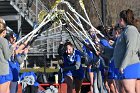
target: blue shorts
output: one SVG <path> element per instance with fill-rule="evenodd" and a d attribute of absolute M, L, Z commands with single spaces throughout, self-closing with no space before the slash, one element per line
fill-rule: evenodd
<path fill-rule="evenodd" d="M 114 60 L 113 62 L 112 60 L 109 64 L 108 78 L 111 79 L 115 79 L 119 80 L 123 78 L 123 75 L 120 73 L 118 68 L 115 68 Z"/>
<path fill-rule="evenodd" d="M 93 72 L 95 71 L 91 68 L 87 68 L 87 72 Z"/>
<path fill-rule="evenodd" d="M 123 75 L 124 78 L 127 79 L 136 79 L 140 78 L 140 62 L 138 63 L 137 63 L 130 65 L 125 68 L 123 72 L 124 72 Z"/>
<path fill-rule="evenodd" d="M 13 76 L 11 70 L 9 70 L 9 74 L 5 75 L 0 75 L 0 84 L 2 84 L 8 81 L 12 81 L 13 80 Z"/>
<path fill-rule="evenodd" d="M 64 72 L 64 77 L 67 76 L 72 76 L 80 80 L 84 79 L 85 78 L 85 74 L 83 69 L 78 69 L 80 70 L 71 70 Z"/>

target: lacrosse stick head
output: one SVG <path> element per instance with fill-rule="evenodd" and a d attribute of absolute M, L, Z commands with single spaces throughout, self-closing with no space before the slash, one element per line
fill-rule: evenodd
<path fill-rule="evenodd" d="M 48 11 L 43 10 L 39 12 L 38 17 L 38 21 L 40 24 L 48 13 L 46 12 Z"/>
<path fill-rule="evenodd" d="M 57 10 L 52 12 L 50 17 L 48 18 L 52 20 L 50 21 L 55 21 L 55 22 L 63 18 L 64 12 L 64 10 Z"/>

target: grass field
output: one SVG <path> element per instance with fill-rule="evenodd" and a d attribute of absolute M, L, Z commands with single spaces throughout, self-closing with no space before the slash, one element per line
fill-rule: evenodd
<path fill-rule="evenodd" d="M 44 68 L 35 68 L 37 69 L 33 68 L 29 68 L 25 69 L 21 69 L 20 73 L 33 71 L 34 72 L 44 72 Z M 46 68 L 46 72 L 49 73 L 54 72 L 58 72 L 58 69 L 52 68 Z"/>

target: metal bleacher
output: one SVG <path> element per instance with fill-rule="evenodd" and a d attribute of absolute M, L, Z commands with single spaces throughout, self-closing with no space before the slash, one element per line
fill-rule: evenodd
<path fill-rule="evenodd" d="M 52 55 L 54 59 L 55 58 L 57 54 L 57 50 L 59 43 L 62 39 L 63 37 L 63 40 L 67 39 L 68 35 L 63 30 L 62 32 L 62 27 L 59 27 L 59 28 L 49 31 L 49 30 L 44 33 L 40 36 L 38 38 L 32 45 L 30 49 L 29 57 L 30 56 L 42 56 L 45 52 L 47 55 L 47 57 L 48 59 L 50 55 Z M 38 21 L 38 13 L 42 10 L 48 11 L 47 7 L 39 0 L 11 0 L 10 3 L 22 17 L 24 17 L 27 22 L 33 27 L 35 22 L 36 24 Z M 54 24 L 51 28 L 55 27 L 56 26 L 58 25 Z M 28 5 L 31 4 L 29 8 L 27 5 L 28 2 Z M 29 2 L 30 1 L 32 2 Z"/>
<path fill-rule="evenodd" d="M 0 0 L 0 17 L 2 17 L 6 22 L 9 27 L 15 32 L 19 34 L 21 38 L 23 36 L 24 36 L 31 31 L 32 31 L 35 24 L 38 23 L 38 13 L 43 10 L 48 11 L 49 11 L 45 5 L 39 0 Z M 36 57 L 40 56 L 44 56 L 44 54 L 48 57 L 46 58 L 56 59 L 58 55 L 57 53 L 57 49 L 59 45 L 60 42 L 70 38 L 68 34 L 64 31 L 63 30 L 61 25 L 59 28 L 52 30 L 48 30 L 42 33 L 41 36 L 38 37 L 31 46 L 28 56 L 31 57 L 35 56 Z M 59 25 L 54 23 L 49 29 L 53 28 Z"/>

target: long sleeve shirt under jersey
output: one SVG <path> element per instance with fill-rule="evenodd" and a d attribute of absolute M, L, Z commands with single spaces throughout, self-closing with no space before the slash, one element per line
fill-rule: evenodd
<path fill-rule="evenodd" d="M 8 42 L 5 38 L 0 37 L 0 75 L 5 75 L 9 74 L 9 65 L 8 61 L 11 56 L 13 52 L 13 47 L 11 47 L 13 46 L 9 47 Z"/>

